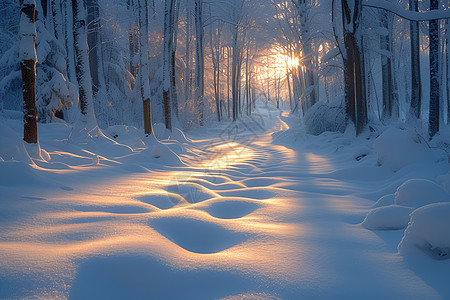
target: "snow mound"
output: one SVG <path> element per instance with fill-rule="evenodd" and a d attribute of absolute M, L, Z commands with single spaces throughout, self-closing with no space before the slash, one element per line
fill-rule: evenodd
<path fill-rule="evenodd" d="M 238 232 L 231 231 L 217 224 L 196 219 L 176 217 L 169 217 L 152 220 L 150 225 L 161 234 L 174 243 L 188 251 L 196 253 L 207 254 L 217 253 L 230 248 L 246 240 L 245 235 Z"/>
<path fill-rule="evenodd" d="M 437 179 L 438 184 L 443 187 L 443 188 L 446 192 L 450 194 L 450 170 L 447 174 L 439 176 Z"/>
<path fill-rule="evenodd" d="M 177 194 L 181 196 L 188 202 L 192 204 L 208 200 L 212 198 L 219 197 L 219 195 L 211 190 L 198 184 L 193 183 L 189 182 L 178 182 L 176 177 L 171 181 L 172 183 L 167 187 L 167 191 L 171 193 Z"/>
<path fill-rule="evenodd" d="M 156 138 L 154 134 L 152 134 L 142 139 L 143 141 L 148 148 L 144 150 L 138 155 L 136 157 L 136 162 L 143 161 L 152 162 L 168 166 L 175 166 L 173 165 L 179 166 L 183 165 L 178 155 L 174 152 L 166 145 L 162 143 Z"/>
<path fill-rule="evenodd" d="M 172 132 L 172 136 L 171 137 L 175 140 L 176 140 L 181 143 L 189 143 L 192 141 L 186 137 L 184 133 L 184 132 L 177 128 L 174 128 Z"/>
<path fill-rule="evenodd" d="M 377 208 L 390 205 L 393 205 L 395 201 L 395 195 L 393 194 L 387 194 L 378 199 L 378 201 L 371 207 L 373 208 Z"/>
<path fill-rule="evenodd" d="M 414 211 L 411 215 L 411 219 L 402 239 L 398 246 L 398 249 L 401 254 L 405 254 L 416 248 L 420 249 L 428 254 L 432 257 L 439 260 L 450 258 L 450 203 L 435 203 L 420 208 Z"/>
<path fill-rule="evenodd" d="M 429 204 L 440 202 L 450 202 L 450 195 L 444 190 L 439 186 L 435 183 L 431 181 L 423 179 L 412 179 L 407 181 L 400 186 L 395 193 L 395 204 L 400 205 L 404 205 L 414 207 L 418 207 L 423 206 Z"/>
<path fill-rule="evenodd" d="M 367 215 L 365 219 L 362 223 L 363 226 L 370 230 L 397 230 L 405 228 L 408 224 L 409 220 L 409 216 L 412 210 L 411 208 L 395 205 L 385 206 L 376 208 L 370 211 Z"/>
<path fill-rule="evenodd" d="M 171 132 L 164 126 L 166 125 L 162 123 L 158 123 L 153 126 L 153 132 L 158 140 L 164 140 L 169 138 Z"/>
<path fill-rule="evenodd" d="M 156 194 L 149 194 L 138 197 L 137 200 L 154 206 L 162 210 L 170 209 L 171 208 L 183 202 L 185 202 L 183 198 L 180 196 L 176 194 L 169 193 L 163 194 L 158 194 L 154 193 Z"/>
<path fill-rule="evenodd" d="M 3 161 L 10 161 L 10 160 L 26 162 L 26 163 L 33 164 L 33 163 L 24 145 L 23 141 L 16 133 L 16 132 L 11 129 L 7 126 L 0 122 L 0 156 Z"/>
<path fill-rule="evenodd" d="M 230 200 L 226 198 L 222 201 L 216 201 L 206 207 L 205 209 L 208 213 L 214 217 L 224 219 L 234 219 L 243 217 L 251 213 L 260 207 L 261 205 L 254 202 L 246 201 L 234 200 Z"/>
<path fill-rule="evenodd" d="M 345 108 L 342 105 L 340 100 L 329 104 L 322 102 L 318 102 L 307 111 L 305 115 L 305 126 L 307 133 L 314 135 L 319 135 L 322 133 L 327 131 L 344 133 L 346 126 Z"/>
<path fill-rule="evenodd" d="M 373 145 L 378 157 L 379 164 L 383 165 L 395 172 L 408 165 L 417 162 L 430 162 L 430 154 L 426 146 L 415 141 L 408 131 L 395 128 L 389 128 L 380 135 L 375 141 Z"/>

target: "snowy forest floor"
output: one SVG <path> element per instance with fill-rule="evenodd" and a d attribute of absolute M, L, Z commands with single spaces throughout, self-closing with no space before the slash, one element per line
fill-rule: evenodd
<path fill-rule="evenodd" d="M 434 179 L 450 171 L 448 161 L 407 166 L 395 172 L 378 164 L 372 141 L 366 137 L 355 139 L 342 134 L 326 133 L 317 137 L 306 135 L 296 119 L 278 111 L 260 107 L 258 113 L 234 123 L 225 123 L 194 130 L 185 136 L 176 129 L 169 140 L 159 126 L 161 143 L 151 139 L 140 139 L 137 131 L 118 125 L 108 131 L 115 141 L 99 135 L 82 141 L 71 138 L 72 128 L 65 124 L 40 124 L 41 155 L 34 149 L 24 149 L 18 136 L 22 126 L 18 120 L 6 120 L 2 126 L 2 136 L 20 159 L 0 162 L 0 298 L 139 299 L 422 299 L 450 299 L 450 260 L 436 260 L 419 250 L 406 255 L 399 254 L 397 248 L 405 230 L 370 231 L 360 224 L 377 199 L 393 192 L 409 178 Z"/>

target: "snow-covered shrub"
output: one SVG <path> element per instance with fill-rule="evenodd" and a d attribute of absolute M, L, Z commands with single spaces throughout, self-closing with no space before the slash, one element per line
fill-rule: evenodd
<path fill-rule="evenodd" d="M 66 55 L 65 46 L 60 43 L 54 36 L 49 33 L 42 21 L 37 20 L 36 23 L 36 52 L 38 61 L 36 67 L 36 102 L 38 113 L 38 118 L 40 122 L 50 122 L 54 116 L 54 112 L 63 108 L 68 108 L 72 106 L 73 101 L 78 99 L 78 91 L 75 85 L 68 81 L 66 77 Z M 5 95 L 14 99 L 15 105 L 5 105 L 5 108 L 20 110 L 23 101 L 16 101 L 22 97 L 21 84 L 21 75 L 18 48 L 18 40 L 3 55 L 0 60 L 1 70 L 0 75 L 0 96 Z"/>
<path fill-rule="evenodd" d="M 41 122 L 50 122 L 54 115 L 55 111 L 60 110 L 64 107 L 70 108 L 74 99 L 78 99 L 78 91 L 75 85 L 68 81 L 65 75 L 66 73 L 65 48 L 54 36 L 50 34 L 41 21 L 36 21 L 36 28 L 37 33 L 36 42 L 36 51 L 38 60 L 36 72 L 37 71 L 36 83 L 37 85 L 37 101 L 38 117 Z"/>
<path fill-rule="evenodd" d="M 402 239 L 398 246 L 398 249 L 401 254 L 405 254 L 416 248 L 418 248 L 424 251 L 436 259 L 446 259 L 450 258 L 450 203 L 435 203 L 419 208 L 412 213 L 410 221 Z"/>
<path fill-rule="evenodd" d="M 323 102 L 319 102 L 314 105 L 306 112 L 305 117 L 305 126 L 307 133 L 314 135 L 318 135 L 324 132 L 328 131 L 335 132 L 339 132 L 343 133 L 346 128 L 346 122 L 345 107 L 343 106 L 341 101 L 336 101 L 328 104 Z"/>
<path fill-rule="evenodd" d="M 405 228 L 408 224 L 409 220 L 409 216 L 412 210 L 411 208 L 395 205 L 390 205 L 372 209 L 367 215 L 362 224 L 365 228 L 372 230 L 396 230 Z"/>
<path fill-rule="evenodd" d="M 426 145 L 422 144 L 417 141 L 415 141 L 408 131 L 392 127 L 383 132 L 375 141 L 373 146 L 378 156 L 378 162 L 382 165 L 386 166 L 393 171 L 397 171 L 409 164 L 416 162 L 424 162 L 430 160 L 430 152 Z"/>
<path fill-rule="evenodd" d="M 412 179 L 407 181 L 400 186 L 395 193 L 395 204 L 399 205 L 403 205 L 413 207 L 418 207 L 433 203 L 442 202 L 450 202 L 450 196 L 448 193 L 435 183 L 431 181 L 423 179 Z"/>

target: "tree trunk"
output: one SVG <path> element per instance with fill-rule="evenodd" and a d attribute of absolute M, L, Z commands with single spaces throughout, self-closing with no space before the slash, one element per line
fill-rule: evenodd
<path fill-rule="evenodd" d="M 171 103 L 170 99 L 171 77 L 171 60 L 172 38 L 172 28 L 173 24 L 170 23 L 172 19 L 171 15 L 173 11 L 174 0 L 165 1 L 164 24 L 164 38 L 163 61 L 163 99 L 165 120 L 165 124 L 167 129 L 172 130 Z"/>
<path fill-rule="evenodd" d="M 450 68 L 449 64 L 450 60 L 449 45 L 450 24 L 449 19 L 446 19 L 446 31 L 445 29 L 446 35 L 446 41 L 445 39 L 446 47 L 446 75 L 446 86 L 447 106 L 447 125 L 449 125 L 450 123 L 450 73 L 449 75 Z"/>
<path fill-rule="evenodd" d="M 440 96 L 439 87 L 439 20 L 434 20 L 429 22 L 429 30 L 430 52 L 429 56 L 430 64 L 430 96 L 429 119 L 429 135 L 431 139 L 439 130 L 439 112 L 439 94 Z M 439 5 L 439 0 L 430 0 L 430 10 L 437 10 Z"/>
<path fill-rule="evenodd" d="M 170 73 L 171 81 L 171 92 L 172 106 L 174 110 L 175 115 L 178 119 L 179 114 L 178 107 L 178 96 L 176 86 L 176 51 L 177 47 L 178 27 L 179 8 L 180 4 L 179 0 L 174 0 L 172 11 L 172 20 L 171 24 L 172 28 L 171 32 L 172 36 L 171 49 L 171 63 L 170 61 L 171 67 Z"/>
<path fill-rule="evenodd" d="M 191 30 L 191 11 L 189 6 L 187 6 L 186 9 L 186 27 L 185 31 L 186 35 L 185 46 L 186 47 L 185 54 L 185 83 L 185 101 L 188 102 L 191 98 L 190 73 L 191 75 L 190 69 L 190 52 Z"/>
<path fill-rule="evenodd" d="M 392 64 L 391 57 L 387 56 L 387 53 L 391 54 L 390 45 L 390 34 L 388 16 L 386 11 L 380 10 L 379 14 L 380 16 L 381 26 L 386 29 L 387 35 L 380 35 L 380 47 L 383 52 L 381 58 L 382 80 L 382 87 L 383 119 L 389 119 L 392 117 L 393 107 L 393 103 Z"/>
<path fill-rule="evenodd" d="M 196 41 L 196 75 L 195 80 L 196 84 L 195 91 L 195 97 L 198 110 L 199 118 L 199 122 L 200 126 L 204 126 L 204 105 L 203 101 L 204 93 L 204 61 L 203 38 L 203 0 L 195 0 L 195 19 Z"/>
<path fill-rule="evenodd" d="M 20 38 L 21 39 L 19 51 L 21 62 L 22 84 L 23 97 L 24 129 L 24 141 L 28 143 L 38 143 L 37 128 L 36 90 L 36 61 L 37 61 L 35 48 L 36 34 L 35 22 L 36 4 L 34 0 L 20 0 L 21 7 Z"/>
<path fill-rule="evenodd" d="M 411 94 L 410 115 L 416 117 L 414 118 L 420 119 L 421 111 L 422 86 L 421 82 L 420 61 L 420 51 L 419 28 L 419 23 L 415 21 L 410 21 L 410 32 L 411 54 Z M 418 12 L 418 0 L 409 0 L 409 10 Z"/>
<path fill-rule="evenodd" d="M 143 103 L 144 129 L 146 136 L 150 135 L 152 132 L 152 124 L 151 111 L 150 92 L 148 64 L 148 34 L 149 30 L 148 25 L 148 0 L 139 0 L 139 20 L 140 42 L 140 90 Z"/>
<path fill-rule="evenodd" d="M 99 19 L 100 17 L 99 13 L 98 0 L 87 0 L 87 33 L 88 31 L 87 38 L 88 46 L 90 50 L 89 53 L 89 63 L 91 72 L 93 91 L 94 95 L 98 92 L 99 88 L 99 53 L 101 45 L 100 46 L 99 30 L 100 32 Z"/>
<path fill-rule="evenodd" d="M 74 45 L 77 64 L 76 65 L 76 74 L 79 87 L 79 101 L 82 118 L 82 122 L 86 123 L 90 126 L 96 126 L 96 123 L 93 104 L 92 82 L 89 61 L 89 51 L 87 42 L 86 23 L 86 12 L 82 0 L 72 0 L 74 36 Z"/>

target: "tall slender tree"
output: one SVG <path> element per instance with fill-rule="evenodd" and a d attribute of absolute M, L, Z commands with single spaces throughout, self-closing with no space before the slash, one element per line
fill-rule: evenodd
<path fill-rule="evenodd" d="M 361 60 L 360 49 L 357 36 L 359 28 L 361 9 L 361 1 L 359 0 L 352 1 L 346 0 L 341 0 L 342 18 L 342 24 L 344 40 L 343 58 L 344 66 L 344 72 L 346 111 L 347 116 L 355 124 L 357 136 L 363 129 L 367 122 L 367 107 L 362 87 Z"/>
<path fill-rule="evenodd" d="M 143 104 L 144 126 L 145 134 L 149 136 L 152 132 L 152 123 L 151 112 L 150 91 L 149 76 L 148 53 L 148 38 L 149 30 L 148 23 L 149 19 L 148 12 L 148 0 L 139 0 L 139 21 L 140 43 L 140 69 L 139 73 L 140 77 L 140 93 L 142 98 Z"/>
<path fill-rule="evenodd" d="M 21 41 L 19 50 L 21 62 L 22 83 L 23 97 L 24 129 L 24 141 L 28 143 L 38 143 L 37 128 L 36 90 L 36 64 L 37 60 L 35 44 L 36 38 L 35 16 L 36 10 L 36 2 L 33 0 L 21 0 L 20 29 L 20 35 Z"/>
<path fill-rule="evenodd" d="M 203 0 L 195 0 L 195 19 L 196 53 L 196 65 L 195 88 L 195 98 L 199 116 L 199 122 L 200 126 L 204 126 L 204 104 L 203 100 L 204 94 L 204 47 L 203 39 L 204 35 L 203 12 Z"/>
<path fill-rule="evenodd" d="M 420 70 L 420 51 L 419 28 L 419 23 L 416 21 L 410 21 L 410 35 L 411 57 L 411 94 L 410 115 L 411 115 L 418 119 L 420 118 L 421 108 L 422 88 Z M 412 11 L 418 12 L 418 0 L 409 0 L 409 10 Z"/>
<path fill-rule="evenodd" d="M 79 101 L 81 113 L 81 121 L 89 127 L 97 126 L 94 111 L 93 99 L 92 82 L 89 61 L 89 51 L 87 42 L 86 13 L 83 0 L 72 0 L 73 16 L 73 28 L 74 42 L 76 61 L 76 73 L 79 89 Z"/>
<path fill-rule="evenodd" d="M 392 66 L 391 54 L 390 43 L 391 45 L 390 36 L 391 32 L 390 27 L 388 16 L 388 12 L 380 9 L 379 13 L 381 25 L 386 31 L 380 36 L 380 46 L 381 50 L 383 50 L 381 58 L 382 80 L 382 93 L 383 113 L 382 115 L 383 119 L 391 119 L 393 112 L 393 89 Z"/>
<path fill-rule="evenodd" d="M 429 29 L 430 51 L 429 55 L 430 65 L 430 96 L 429 119 L 429 135 L 431 139 L 439 130 L 440 112 L 439 105 L 440 107 L 440 102 L 439 95 L 440 97 L 439 72 L 439 20 L 433 20 L 429 22 Z M 439 7 L 439 0 L 430 0 L 430 10 L 437 10 Z"/>
<path fill-rule="evenodd" d="M 165 124 L 167 129 L 172 130 L 172 115 L 171 111 L 172 105 L 170 97 L 172 76 L 171 75 L 172 69 L 171 65 L 172 59 L 173 27 L 174 26 L 172 23 L 175 0 L 165 0 L 164 19 L 164 35 L 163 58 L 163 100 L 165 120 Z"/>

